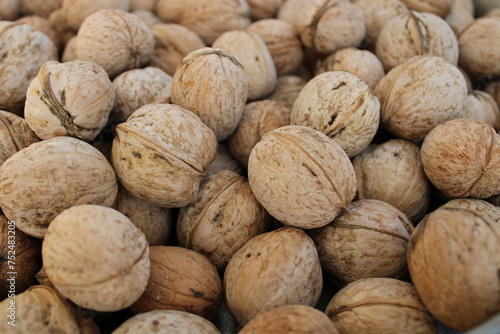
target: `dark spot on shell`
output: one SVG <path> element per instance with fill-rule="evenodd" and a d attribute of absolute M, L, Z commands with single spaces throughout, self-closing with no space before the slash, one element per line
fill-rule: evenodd
<path fill-rule="evenodd" d="M 159 322 L 156 320 L 155 319 L 152 323 L 153 326 L 155 327 L 159 326 Z"/>
<path fill-rule="evenodd" d="M 193 290 L 195 289 L 190 288 L 190 290 L 196 298 L 197 297 L 203 297 L 204 295 L 204 293 L 199 291 Z"/>
<path fill-rule="evenodd" d="M 132 155 L 137 158 L 140 159 L 141 159 L 142 155 L 141 154 L 136 152 L 132 152 Z"/>

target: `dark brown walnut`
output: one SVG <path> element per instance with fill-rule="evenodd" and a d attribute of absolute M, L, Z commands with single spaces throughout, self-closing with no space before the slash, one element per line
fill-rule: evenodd
<path fill-rule="evenodd" d="M 222 298 L 222 283 L 216 269 L 206 257 L 192 250 L 180 247 L 162 246 L 150 246 L 151 272 L 146 289 L 140 298 L 130 307 L 135 314 L 158 310 L 173 310 L 184 311 L 195 314 L 210 320 L 216 315 Z"/>
<path fill-rule="evenodd" d="M 353 282 L 343 288 L 331 299 L 325 311 L 330 318 L 340 334 L 367 334 L 376 333 L 399 334 L 438 334 L 433 318 L 420 299 L 415 287 L 409 283 L 390 278 L 367 278 Z"/>
<path fill-rule="evenodd" d="M 484 215 L 492 219 L 498 223 L 500 223 L 500 208 L 493 204 L 483 200 L 470 198 L 461 198 L 459 199 L 453 199 L 449 201 L 442 205 L 441 204 L 441 208 L 459 208 L 469 210 L 475 213 L 480 215 Z"/>
<path fill-rule="evenodd" d="M 401 0 L 401 2 L 407 6 L 411 10 L 422 12 L 430 13 L 444 18 L 450 11 L 453 5 L 454 0 Z"/>
<path fill-rule="evenodd" d="M 284 75 L 278 77 L 276 87 L 274 91 L 268 98 L 281 104 L 288 108 L 290 111 L 293 109 L 293 105 L 302 88 L 306 85 L 307 81 L 303 78 L 299 76 L 295 75 Z"/>
<path fill-rule="evenodd" d="M 20 150 L 40 140 L 36 135 L 29 127 L 24 118 L 18 116 L 10 112 L 0 110 L 0 166 L 11 156 Z"/>
<path fill-rule="evenodd" d="M 486 321 L 500 311 L 500 280 L 498 276 L 500 269 L 499 247 L 500 241 L 500 225 L 485 215 L 480 215 L 468 210 L 453 208 L 440 208 L 428 215 L 420 222 L 411 238 L 408 253 L 408 264 L 412 280 L 423 302 L 434 317 L 447 326 L 457 330 L 466 331 Z"/>

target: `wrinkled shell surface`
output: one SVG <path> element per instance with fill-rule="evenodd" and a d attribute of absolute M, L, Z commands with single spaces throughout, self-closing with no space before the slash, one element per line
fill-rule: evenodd
<path fill-rule="evenodd" d="M 282 75 L 284 76 L 279 76 L 277 82 L 275 90 L 269 97 L 269 99 L 273 100 L 287 107 L 290 111 L 293 109 L 293 105 L 302 88 L 306 85 L 307 81 L 299 76 L 293 75 Z"/>
<path fill-rule="evenodd" d="M 22 118 L 10 112 L 0 110 L 0 166 L 11 156 L 20 150 L 34 143 L 39 141 L 39 139 L 33 131 L 29 127 L 24 118 Z"/>
<path fill-rule="evenodd" d="M 46 18 L 34 15 L 29 16 L 25 16 L 15 21 L 17 23 L 26 24 L 30 26 L 35 30 L 39 31 L 43 33 L 52 40 L 57 49 L 60 49 L 62 41 L 58 33 L 52 28 L 48 19 Z"/>
<path fill-rule="evenodd" d="M 494 128 L 497 132 L 500 131 L 500 113 L 499 108 L 491 95 L 485 92 L 477 90 L 475 90 L 468 95 L 466 103 L 465 116 L 467 118 L 473 119 L 485 122 Z"/>
<path fill-rule="evenodd" d="M 284 0 L 247 0 L 250 10 L 251 15 L 254 20 L 259 20 L 273 18 L 275 15 L 278 9 Z"/>
<path fill-rule="evenodd" d="M 448 14 L 452 7 L 454 0 L 399 0 L 404 4 L 410 9 L 415 11 L 422 12 L 431 13 L 440 17 L 444 17 Z"/>
<path fill-rule="evenodd" d="M 65 25 L 70 29 L 77 32 L 85 19 L 92 14 L 104 9 L 119 9 L 123 11 L 128 11 L 130 8 L 130 0 L 101 0 L 97 1 L 79 0 L 63 0 L 61 8 L 61 14 L 64 20 Z"/>
<path fill-rule="evenodd" d="M 453 199 L 447 202 L 440 207 L 443 208 L 457 208 L 464 209 L 472 211 L 477 214 L 486 216 L 498 223 L 500 223 L 500 208 L 490 203 L 483 200 L 470 198 L 462 198 L 458 199 Z"/>

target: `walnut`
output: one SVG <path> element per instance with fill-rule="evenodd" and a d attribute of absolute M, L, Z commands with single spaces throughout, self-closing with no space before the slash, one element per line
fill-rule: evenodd
<path fill-rule="evenodd" d="M 21 4 L 21 0 L 4 0 L 0 1 L 0 11 L 2 20 L 9 21 L 13 21 L 20 17 L 22 15 Z"/>
<path fill-rule="evenodd" d="M 35 30 L 44 33 L 48 37 L 49 37 L 54 44 L 58 50 L 61 49 L 62 45 L 61 37 L 59 35 L 52 27 L 48 19 L 40 16 L 34 15 L 29 16 L 25 16 L 15 21 L 17 23 L 26 24 L 30 26 Z"/>
<path fill-rule="evenodd" d="M 498 223 L 500 223 L 500 208 L 490 203 L 483 200 L 470 198 L 461 198 L 459 199 L 453 199 L 440 206 L 440 208 L 459 208 L 468 210 L 472 211 L 477 214 L 486 216 Z"/>
<path fill-rule="evenodd" d="M 488 124 L 494 128 L 497 132 L 500 131 L 500 112 L 496 102 L 491 95 L 485 92 L 477 90 L 473 90 L 467 97 L 465 113 L 465 117 L 482 121 Z"/>
<path fill-rule="evenodd" d="M 157 0 L 130 0 L 130 11 L 133 12 L 138 10 L 142 10 L 152 12 L 154 11 Z"/>
<path fill-rule="evenodd" d="M 474 21 L 474 9 L 473 5 L 472 0 L 454 0 L 453 5 L 450 11 L 445 18 L 445 20 L 452 29 L 457 37 L 458 37 L 463 30 L 470 24 Z"/>
<path fill-rule="evenodd" d="M 252 18 L 256 21 L 260 20 L 265 19 L 273 18 L 281 5 L 285 0 L 247 0 Z"/>
<path fill-rule="evenodd" d="M 404 4 L 411 10 L 427 13 L 431 13 L 444 18 L 450 11 L 453 5 L 454 0 L 399 0 Z"/>
<path fill-rule="evenodd" d="M 276 15 L 277 19 L 284 21 L 288 23 L 298 29 L 298 21 L 299 17 L 304 10 L 311 4 L 311 0 L 284 0 L 279 8 Z"/>
<path fill-rule="evenodd" d="M 276 86 L 275 90 L 268 98 L 277 102 L 287 107 L 290 111 L 293 109 L 293 105 L 302 88 L 306 85 L 307 81 L 301 77 L 296 75 L 284 75 L 278 77 Z"/>
<path fill-rule="evenodd" d="M 499 109 L 500 109 L 500 81 L 494 81 L 489 83 L 488 83 L 485 88 L 485 91 L 491 95 L 494 99 Z"/>
<path fill-rule="evenodd" d="M 76 41 L 77 37 L 76 35 L 72 37 L 65 43 L 61 57 L 61 62 L 64 63 L 69 61 L 78 60 L 78 57 L 76 49 Z"/>
<path fill-rule="evenodd" d="M 21 7 L 24 14 L 31 15 L 36 15 L 42 17 L 48 18 L 52 12 L 58 9 L 62 6 L 63 0 L 21 0 Z"/>
<path fill-rule="evenodd" d="M 142 20 L 148 27 L 152 28 L 156 25 L 161 24 L 163 24 L 163 21 L 150 11 L 146 10 L 134 10 L 136 11 L 132 11 L 132 13 Z"/>
<path fill-rule="evenodd" d="M 39 139 L 33 131 L 29 127 L 24 118 L 22 118 L 10 112 L 0 110 L 0 166 L 10 157 L 20 150 L 34 143 L 39 141 Z"/>

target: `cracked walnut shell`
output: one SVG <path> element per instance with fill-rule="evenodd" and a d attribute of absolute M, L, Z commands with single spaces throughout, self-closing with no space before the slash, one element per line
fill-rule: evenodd
<path fill-rule="evenodd" d="M 0 110 L 0 166 L 11 156 L 20 150 L 34 143 L 39 141 L 39 139 L 33 131 L 29 127 L 24 118 L 18 116 L 10 112 Z"/>

